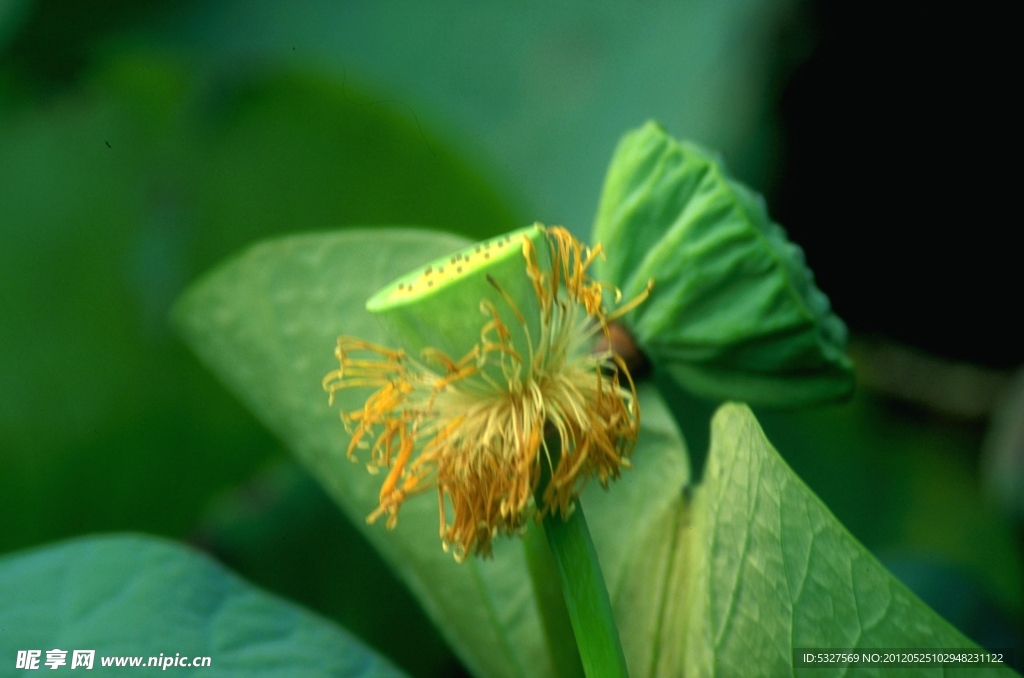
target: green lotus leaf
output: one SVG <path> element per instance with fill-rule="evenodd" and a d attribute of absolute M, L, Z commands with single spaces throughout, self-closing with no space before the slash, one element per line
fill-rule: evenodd
<path fill-rule="evenodd" d="M 592 238 L 604 246 L 606 259 L 597 263 L 598 277 L 617 285 L 628 299 L 642 293 L 651 279 L 655 285 L 650 298 L 627 315 L 624 322 L 646 354 L 687 389 L 712 399 L 734 399 L 767 406 L 796 406 L 838 399 L 852 390 L 852 365 L 845 352 L 846 327 L 831 310 L 829 300 L 815 285 L 800 248 L 787 240 L 784 229 L 770 219 L 762 198 L 730 177 L 719 159 L 691 143 L 670 138 L 656 123 L 649 123 L 624 136 L 610 162 Z"/>
<path fill-rule="evenodd" d="M 714 417 L 708 466 L 703 484 L 691 489 L 686 449 L 662 399 L 650 385 L 641 387 L 642 428 L 631 469 L 606 492 L 593 482 L 582 496 L 632 676 L 793 675 L 792 647 L 974 647 L 970 642 L 906 589 L 859 544 L 779 457 L 746 407 L 729 405 Z M 321 389 L 320 378 L 337 365 L 331 353 L 337 334 L 351 334 L 370 341 L 388 342 L 385 329 L 365 307 L 366 298 L 396 277 L 466 245 L 462 238 L 414 230 L 395 229 L 297 236 L 258 244 L 195 283 L 176 307 L 176 324 L 199 355 L 297 454 L 410 589 L 475 676 L 550 676 L 560 661 L 544 635 L 540 603 L 531 584 L 522 539 L 498 539 L 493 560 L 472 559 L 458 565 L 441 548 L 437 532 L 437 502 L 417 496 L 405 503 L 396 529 L 366 524 L 364 517 L 376 507 L 381 479 L 346 459 L 347 436 Z M 341 407 L 357 408 L 365 395 L 352 390 L 338 393 Z"/>
<path fill-rule="evenodd" d="M 422 495 L 404 502 L 396 529 L 386 530 L 381 520 L 369 526 L 364 518 L 377 506 L 382 479 L 345 457 L 349 440 L 337 412 L 361 407 L 370 390 L 349 389 L 336 393 L 336 407 L 329 407 L 320 380 L 338 365 L 332 353 L 338 336 L 344 334 L 387 345 L 392 341 L 379 318 L 366 309 L 366 301 L 385 285 L 437 258 L 457 252 L 469 244 L 462 237 L 398 228 L 312 234 L 268 241 L 252 247 L 193 284 L 176 306 L 175 325 L 199 356 L 303 462 L 408 587 L 472 673 L 476 676 L 522 678 L 551 676 L 559 653 L 545 642 L 540 611 L 529 576 L 523 539 L 497 539 L 493 559 L 471 558 L 459 565 L 442 549 L 438 533 L 437 498 Z M 623 571 L 643 553 L 639 547 L 658 526 L 652 519 L 670 506 L 689 477 L 687 453 L 672 418 L 656 390 L 648 385 L 639 389 L 643 423 L 629 470 L 605 492 L 596 481 L 584 488 L 582 499 L 607 580 L 624 592 Z"/>
<path fill-rule="evenodd" d="M 150 656 L 160 661 L 159 669 L 182 675 L 277 677 L 398 678 L 403 674 L 334 623 L 254 587 L 206 556 L 173 542 L 136 535 L 116 535 L 78 539 L 0 558 L 0 643 L 3 649 L 4 675 L 16 665 L 18 652 L 38 651 L 36 669 L 85 670 L 121 675 L 130 666 L 148 667 Z M 93 650 L 92 666 L 74 666 L 74 650 Z M 46 666 L 47 651 L 63 650 L 64 665 Z M 198 657 L 200 666 L 189 665 Z M 179 661 L 168 666 L 165 659 Z"/>
<path fill-rule="evenodd" d="M 975 645 L 910 592 L 854 538 L 785 463 L 767 439 L 748 407 L 729 403 L 719 409 L 712 421 L 711 447 L 704 481 L 689 495 L 682 495 L 656 519 L 660 529 L 648 529 L 649 538 L 622 574 L 627 587 L 614 606 L 632 676 L 763 676 L 806 675 L 823 676 L 938 676 L 977 675 L 978 666 L 910 667 L 834 667 L 794 668 L 793 648 L 835 648 L 978 649 Z M 985 668 L 984 676 L 1014 676 L 1009 668 Z"/>

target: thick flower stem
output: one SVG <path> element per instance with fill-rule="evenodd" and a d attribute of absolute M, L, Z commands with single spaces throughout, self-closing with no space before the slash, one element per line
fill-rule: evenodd
<path fill-rule="evenodd" d="M 531 524 L 524 538 L 524 544 L 527 561 L 555 676 L 559 678 L 584 678 L 585 675 L 562 590 L 559 573 L 548 543 L 543 525 Z"/>
<path fill-rule="evenodd" d="M 606 587 L 580 502 L 576 501 L 574 512 L 567 519 L 549 512 L 543 521 L 544 531 L 553 556 L 566 606 L 585 674 L 589 678 L 616 678 L 628 676 L 625 660 Z M 553 463 L 557 463 L 560 453 L 557 436 L 549 436 L 547 443 Z M 540 488 L 546 487 L 547 478 L 543 476 Z"/>

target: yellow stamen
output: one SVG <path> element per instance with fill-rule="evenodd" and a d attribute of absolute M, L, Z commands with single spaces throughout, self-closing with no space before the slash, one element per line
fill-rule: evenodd
<path fill-rule="evenodd" d="M 530 334 L 530 323 L 508 294 L 490 277 L 508 308 L 500 309 L 487 299 L 480 303 L 483 319 L 478 344 L 459 360 L 433 349 L 424 350 L 420 361 L 402 352 L 349 337 L 340 337 L 335 353 L 341 367 L 327 375 L 322 383 L 332 398 L 342 388 L 375 387 L 361 409 L 340 414 L 352 438 L 346 454 L 353 458 L 356 450 L 370 448 L 369 468 L 389 470 L 380 489 L 379 505 L 366 519 L 371 522 L 386 514 L 388 529 L 395 526 L 401 504 L 411 495 L 436 485 L 440 516 L 439 529 L 443 545 L 460 561 L 471 554 L 489 555 L 495 535 L 521 533 L 530 517 L 539 518 L 550 512 L 568 515 L 581 488 L 592 475 L 604 486 L 627 468 L 641 419 L 635 386 L 623 360 L 609 352 L 592 353 L 593 337 L 599 332 L 609 337 L 608 322 L 644 301 L 651 289 L 607 316 L 601 302 L 608 286 L 590 279 L 586 271 L 603 252 L 601 247 L 587 248 L 562 228 L 546 229 L 551 257 L 551 270 L 542 270 L 534 244 L 524 236 L 522 246 L 525 270 L 540 304 L 539 335 Z M 504 319 L 510 316 L 525 330 L 526 346 L 514 346 L 514 335 Z M 544 439 L 557 435 L 562 455 L 552 460 Z M 550 472 L 550 481 L 542 490 L 540 506 L 535 501 L 544 463 Z M 626 375 L 628 389 L 619 384 L 619 374 Z"/>

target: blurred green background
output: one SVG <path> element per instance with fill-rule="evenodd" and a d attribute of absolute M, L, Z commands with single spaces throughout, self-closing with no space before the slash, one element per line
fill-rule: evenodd
<path fill-rule="evenodd" d="M 852 329 L 861 388 L 848 404 L 802 412 L 757 412 L 782 455 L 859 539 L 925 600 L 982 645 L 1023 647 L 1024 593 L 1020 383 L 1024 350 L 998 326 L 1020 289 L 1003 279 L 1002 248 L 975 244 L 1002 213 L 970 203 L 980 230 L 944 249 L 907 214 L 954 222 L 968 203 L 938 196 L 926 148 L 901 182 L 912 198 L 881 209 L 870 191 L 892 172 L 872 153 L 850 154 L 851 136 L 886 143 L 918 139 L 918 131 L 887 123 L 932 107 L 931 92 L 888 98 L 903 52 L 882 40 L 865 60 L 859 50 L 873 23 L 796 0 L 659 3 L 625 9 L 609 3 L 510 4 L 325 2 L 0 0 L 0 547 L 1 554 L 88 532 L 139 531 L 185 540 L 206 549 L 247 578 L 336 619 L 417 676 L 461 675 L 463 670 L 407 593 L 311 479 L 174 337 L 165 321 L 170 304 L 192 279 L 253 241 L 285 233 L 379 224 L 421 225 L 482 238 L 538 219 L 587 237 L 607 162 L 620 134 L 653 117 L 674 134 L 719 150 L 737 177 L 764 193 Z M 663 383 L 699 466 L 713 406 Z M 897 15 L 884 32 L 907 30 L 902 47 L 913 53 L 912 16 Z M 836 93 L 835 80 L 845 78 L 859 103 L 851 109 Z M 955 295 L 941 287 L 954 265 L 959 274 Z M 951 123 L 972 124 L 947 108 Z"/>

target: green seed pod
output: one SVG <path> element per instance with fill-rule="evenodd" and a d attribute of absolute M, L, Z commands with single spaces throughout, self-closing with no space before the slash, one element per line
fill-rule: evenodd
<path fill-rule="evenodd" d="M 396 342 L 417 358 L 427 348 L 437 349 L 456 362 L 464 357 L 481 341 L 481 330 L 489 320 L 492 307 L 511 334 L 511 343 L 528 365 L 530 347 L 539 339 L 539 304 L 532 280 L 528 275 L 524 239 L 531 243 L 541 271 L 550 271 L 550 255 L 543 226 L 534 224 L 491 240 L 484 241 L 437 260 L 398 279 L 375 294 L 367 303 L 366 309 L 379 317 Z"/>

